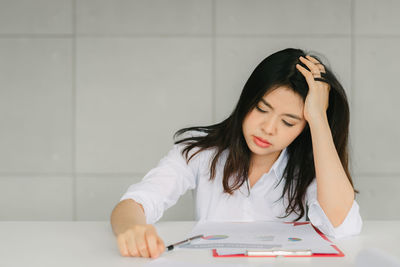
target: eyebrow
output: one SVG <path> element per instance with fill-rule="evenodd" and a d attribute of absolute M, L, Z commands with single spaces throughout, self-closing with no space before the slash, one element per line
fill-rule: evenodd
<path fill-rule="evenodd" d="M 292 114 L 286 113 L 282 115 L 287 116 L 298 120 L 302 120 L 299 116 Z M 267 106 L 273 110 L 274 110 L 274 109 L 267 101 L 262 98 L 261 97 L 261 101 Z"/>

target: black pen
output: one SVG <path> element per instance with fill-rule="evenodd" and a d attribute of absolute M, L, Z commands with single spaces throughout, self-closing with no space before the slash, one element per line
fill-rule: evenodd
<path fill-rule="evenodd" d="M 196 235 L 198 236 L 194 236 L 179 242 L 172 244 L 167 247 L 167 251 L 170 251 L 174 249 L 174 247 L 190 241 L 196 239 L 201 238 L 205 235 Z"/>

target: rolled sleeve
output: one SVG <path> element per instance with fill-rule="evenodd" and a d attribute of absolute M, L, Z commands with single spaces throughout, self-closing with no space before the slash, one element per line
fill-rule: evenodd
<path fill-rule="evenodd" d="M 187 190 L 195 188 L 198 169 L 198 162 L 197 155 L 192 158 L 188 165 L 185 159 L 181 152 L 184 147 L 184 144 L 175 144 L 165 157 L 161 159 L 157 166 L 149 171 L 144 177 L 141 182 L 131 185 L 125 194 L 121 197 L 120 201 L 127 199 L 132 199 L 143 206 L 144 211 L 146 218 L 146 223 L 152 224 L 158 221 L 162 216 L 165 210 L 174 205 L 178 200 L 180 196 L 184 194 Z"/>
<path fill-rule="evenodd" d="M 356 235 L 361 232 L 362 224 L 362 220 L 359 211 L 359 207 L 358 203 L 354 199 L 352 206 L 343 222 L 338 227 L 334 227 L 321 207 L 317 199 L 317 191 L 316 180 L 314 179 L 307 190 L 307 196 L 308 216 L 312 224 L 317 227 L 320 231 L 329 236 L 335 238 L 340 238 L 352 235 Z"/>

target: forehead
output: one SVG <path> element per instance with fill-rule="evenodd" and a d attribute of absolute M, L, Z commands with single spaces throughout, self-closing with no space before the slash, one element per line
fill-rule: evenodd
<path fill-rule="evenodd" d="M 285 86 L 280 86 L 268 92 L 263 96 L 263 99 L 267 101 L 274 109 L 278 109 L 286 111 L 292 111 L 294 112 L 302 110 L 304 105 L 304 101 L 302 97 L 300 95 L 290 88 Z"/>

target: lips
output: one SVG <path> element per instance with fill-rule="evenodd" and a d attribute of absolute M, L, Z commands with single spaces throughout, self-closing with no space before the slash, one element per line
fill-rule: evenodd
<path fill-rule="evenodd" d="M 270 143 L 266 140 L 259 137 L 253 136 L 254 143 L 260 147 L 262 148 L 266 148 L 272 145 L 270 144 L 272 143 Z"/>
<path fill-rule="evenodd" d="M 256 136 L 253 136 L 256 138 L 260 141 L 262 142 L 270 145 L 272 143 L 270 143 L 266 140 Z"/>

